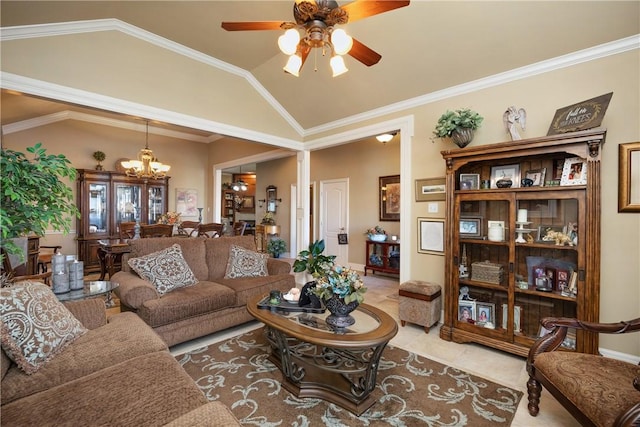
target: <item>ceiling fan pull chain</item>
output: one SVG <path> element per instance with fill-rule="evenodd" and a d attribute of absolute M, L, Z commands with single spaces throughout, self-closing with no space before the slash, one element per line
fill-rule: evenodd
<path fill-rule="evenodd" d="M 314 72 L 317 72 L 318 71 L 317 64 L 317 50 L 314 50 Z"/>

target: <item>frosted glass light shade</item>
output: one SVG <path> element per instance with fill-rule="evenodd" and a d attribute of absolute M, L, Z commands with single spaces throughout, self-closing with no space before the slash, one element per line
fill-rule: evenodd
<path fill-rule="evenodd" d="M 297 77 L 299 76 L 299 71 L 302 65 L 302 60 L 300 56 L 296 55 L 291 55 L 288 60 L 287 63 L 283 69 L 284 69 L 284 71 L 289 73 Z"/>
<path fill-rule="evenodd" d="M 343 57 L 338 55 L 334 55 L 331 59 L 330 61 L 330 65 L 333 72 L 333 77 L 334 77 L 338 76 L 347 72 L 348 70 L 345 65 Z"/>
<path fill-rule="evenodd" d="M 298 44 L 300 40 L 300 35 L 297 29 L 291 28 L 278 38 L 278 46 L 282 52 L 288 55 L 292 55 L 296 52 Z"/>
<path fill-rule="evenodd" d="M 332 32 L 331 37 L 331 41 L 333 45 L 335 53 L 339 55 L 343 55 L 348 53 L 351 49 L 353 45 L 353 41 L 352 37 L 347 34 L 343 29 L 337 29 Z"/>

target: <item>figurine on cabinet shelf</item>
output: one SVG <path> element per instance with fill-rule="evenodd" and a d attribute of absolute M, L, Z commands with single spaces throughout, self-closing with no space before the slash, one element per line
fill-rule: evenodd
<path fill-rule="evenodd" d="M 526 111 L 522 108 L 518 109 L 514 106 L 510 106 L 503 114 L 503 120 L 506 127 L 507 131 L 510 135 L 512 140 L 519 140 L 522 138 L 518 132 L 517 127 L 518 123 L 522 129 L 525 130 L 526 124 Z"/>
<path fill-rule="evenodd" d="M 541 239 L 544 241 L 555 241 L 556 246 L 563 246 L 567 245 L 570 246 L 574 246 L 573 242 L 569 235 L 566 234 L 559 231 L 555 231 L 551 229 L 548 229 L 546 235 Z"/>

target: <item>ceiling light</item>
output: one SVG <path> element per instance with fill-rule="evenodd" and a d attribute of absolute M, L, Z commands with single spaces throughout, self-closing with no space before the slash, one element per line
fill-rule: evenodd
<path fill-rule="evenodd" d="M 146 125 L 146 139 L 145 148 L 140 151 L 136 160 L 121 161 L 122 166 L 126 169 L 126 175 L 139 178 L 158 179 L 164 178 L 170 169 L 170 166 L 161 163 L 153 156 L 153 152 L 148 148 L 148 129 L 149 125 L 147 120 Z"/>
<path fill-rule="evenodd" d="M 292 55 L 296 52 L 298 44 L 300 40 L 300 35 L 297 29 L 291 28 L 287 30 L 286 29 L 285 33 L 278 38 L 278 46 L 282 52 L 288 55 Z"/>
<path fill-rule="evenodd" d="M 243 192 L 247 190 L 248 187 L 247 186 L 245 182 L 241 180 L 237 180 L 239 181 L 232 183 L 231 187 L 233 191 L 239 192 Z"/>
<path fill-rule="evenodd" d="M 333 77 L 334 77 L 338 76 L 347 72 L 348 70 L 345 65 L 343 57 L 338 55 L 333 55 L 330 61 L 330 65 L 333 72 Z"/>
<path fill-rule="evenodd" d="M 333 45 L 335 53 L 339 55 L 344 55 L 348 53 L 351 49 L 353 45 L 353 41 L 352 37 L 348 35 L 343 29 L 335 29 L 331 34 L 331 41 Z"/>
<path fill-rule="evenodd" d="M 393 138 L 397 133 L 398 132 L 394 132 L 390 133 L 387 133 L 376 136 L 376 138 L 379 142 L 386 143 L 392 140 Z"/>

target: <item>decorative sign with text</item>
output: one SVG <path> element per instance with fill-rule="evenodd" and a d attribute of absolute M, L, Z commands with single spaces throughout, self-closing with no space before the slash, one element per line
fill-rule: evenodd
<path fill-rule="evenodd" d="M 559 109 L 556 112 L 547 134 L 550 135 L 589 129 L 597 127 L 601 124 L 605 113 L 613 94 L 613 92 L 588 100 Z"/>

